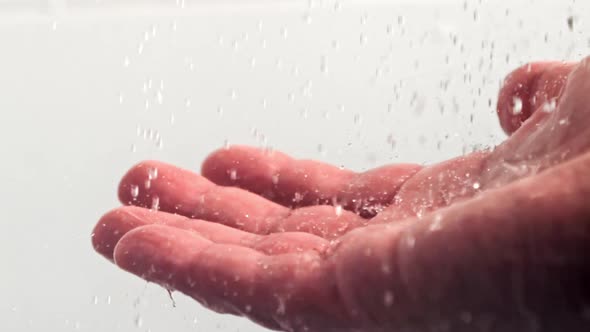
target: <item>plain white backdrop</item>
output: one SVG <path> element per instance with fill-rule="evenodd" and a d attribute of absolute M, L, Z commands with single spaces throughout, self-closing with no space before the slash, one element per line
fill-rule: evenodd
<path fill-rule="evenodd" d="M 206 154 L 228 142 L 276 148 L 302 158 L 313 158 L 360 170 L 391 162 L 432 163 L 479 148 L 492 146 L 504 139 L 494 114 L 495 100 L 502 77 L 512 69 L 530 60 L 551 59 L 576 60 L 590 52 L 590 1 L 521 0 L 431 1 L 269 1 L 174 1 L 0 0 L 0 205 L 2 213 L 0 235 L 0 331 L 264 331 L 243 319 L 211 313 L 190 299 L 175 293 L 176 308 L 164 290 L 117 269 L 92 251 L 90 240 L 91 229 L 102 214 L 118 205 L 115 194 L 118 180 L 131 165 L 143 159 L 158 159 L 197 171 Z"/>

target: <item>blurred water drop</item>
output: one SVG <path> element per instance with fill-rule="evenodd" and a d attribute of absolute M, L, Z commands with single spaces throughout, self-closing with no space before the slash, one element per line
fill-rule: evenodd
<path fill-rule="evenodd" d="M 124 100 L 124 97 L 122 93 L 120 93 L 119 96 L 119 104 L 123 104 Z"/>
<path fill-rule="evenodd" d="M 141 315 L 137 314 L 134 320 L 134 323 L 137 328 L 141 328 L 143 325 L 143 317 L 142 319 Z"/>
<path fill-rule="evenodd" d="M 481 186 L 482 185 L 478 182 L 474 182 L 476 183 L 473 183 L 473 187 L 475 190 L 479 190 Z"/>
<path fill-rule="evenodd" d="M 172 114 L 170 116 L 170 124 L 173 125 L 174 125 L 175 121 L 175 116 L 176 115 Z"/>
<path fill-rule="evenodd" d="M 252 310 L 252 306 L 250 305 L 246 305 L 245 307 L 245 311 L 248 312 L 250 312 Z"/>
<path fill-rule="evenodd" d="M 156 97 L 157 101 L 157 103 L 161 105 L 162 103 L 163 105 L 163 95 L 161 91 L 157 91 Z"/>
<path fill-rule="evenodd" d="M 131 152 L 133 152 L 133 153 L 137 151 L 136 145 L 134 144 L 132 144 L 131 147 Z"/>
<path fill-rule="evenodd" d="M 132 197 L 133 198 L 137 198 L 139 193 L 139 186 L 135 185 L 131 185 L 130 188 L 130 193 Z"/>
<path fill-rule="evenodd" d="M 129 67 L 130 63 L 130 58 L 127 56 L 125 56 L 123 63 L 124 67 Z"/>
<path fill-rule="evenodd" d="M 550 113 L 554 111 L 556 107 L 556 101 L 555 99 L 551 99 L 550 101 L 543 103 L 542 107 L 542 111 L 546 113 Z"/>
<path fill-rule="evenodd" d="M 388 290 L 384 293 L 384 297 L 383 302 L 384 300 L 384 305 L 387 307 L 391 307 L 393 304 L 394 300 L 394 296 L 393 292 L 392 292 Z"/>
<path fill-rule="evenodd" d="M 52 27 L 51 27 L 53 31 L 57 30 L 57 25 L 58 25 L 57 21 L 53 21 L 52 23 Z"/>
<path fill-rule="evenodd" d="M 141 55 L 143 52 L 144 48 L 144 44 L 142 43 L 141 42 L 138 46 L 137 51 L 138 55 Z"/>
<path fill-rule="evenodd" d="M 354 124 L 358 124 L 356 125 L 360 124 L 361 120 L 361 115 L 358 113 L 357 112 L 354 116 Z"/>
<path fill-rule="evenodd" d="M 284 38 L 282 39 L 287 39 L 288 37 L 288 31 L 286 27 L 282 27 L 284 28 L 281 28 L 281 36 Z"/>
<path fill-rule="evenodd" d="M 230 179 L 233 181 L 237 180 L 237 171 L 236 169 L 232 169 L 229 171 Z"/>
<path fill-rule="evenodd" d="M 367 36 L 363 33 L 361 33 L 359 39 L 361 46 L 365 45 L 367 42 Z"/>
<path fill-rule="evenodd" d="M 150 180 L 154 180 L 157 179 L 158 175 L 158 168 L 154 167 L 148 169 L 148 177 Z"/>
<path fill-rule="evenodd" d="M 177 22 L 175 21 L 173 21 L 171 25 L 172 32 L 173 31 L 177 31 Z"/>
<path fill-rule="evenodd" d="M 187 98 L 185 100 L 185 107 L 188 108 L 191 106 L 191 99 Z"/>
<path fill-rule="evenodd" d="M 343 210 L 342 205 L 336 205 L 335 208 L 335 213 L 337 217 L 340 217 L 342 214 Z"/>
<path fill-rule="evenodd" d="M 156 146 L 158 149 L 162 149 L 163 147 L 163 142 L 162 138 L 158 138 L 156 142 Z"/>
<path fill-rule="evenodd" d="M 96 305 L 98 304 L 98 296 L 94 296 L 92 302 L 95 306 Z"/>
<path fill-rule="evenodd" d="M 513 107 L 512 111 L 513 115 L 518 115 L 522 112 L 523 104 L 522 100 L 518 97 L 514 97 L 513 100 Z"/>
<path fill-rule="evenodd" d="M 110 295 L 108 296 L 107 297 L 106 303 L 109 305 L 111 304 L 112 300 Z"/>
<path fill-rule="evenodd" d="M 152 198 L 152 202 L 151 207 L 152 210 L 159 210 L 159 205 L 160 201 L 158 196 L 156 195 L 155 194 Z"/>
<path fill-rule="evenodd" d="M 303 16 L 303 21 L 307 24 L 311 24 L 312 20 L 311 15 L 309 12 L 306 12 Z"/>
<path fill-rule="evenodd" d="M 325 55 L 322 55 L 320 59 L 320 70 L 323 74 L 327 74 L 328 72 L 328 70 L 327 59 Z"/>

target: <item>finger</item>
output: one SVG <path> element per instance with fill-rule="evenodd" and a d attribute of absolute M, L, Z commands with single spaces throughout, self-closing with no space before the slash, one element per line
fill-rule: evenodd
<path fill-rule="evenodd" d="M 544 110 L 548 113 L 555 108 L 568 76 L 576 65 L 576 63 L 552 62 L 539 62 L 526 65 L 517 69 L 507 76 L 500 91 L 498 99 L 497 110 L 501 125 L 503 129 L 507 134 L 511 134 L 519 128 L 523 122 L 530 118 L 533 113 L 538 110 Z"/>
<path fill-rule="evenodd" d="M 566 327 L 570 331 L 585 331 L 590 325 L 587 310 L 590 299 L 588 283 L 590 276 L 590 206 L 586 200 L 590 189 L 590 155 L 586 154 L 538 175 L 515 182 L 500 189 L 490 190 L 475 198 L 432 213 L 418 222 L 411 220 L 401 223 L 370 226 L 347 234 L 328 256 L 334 260 L 344 302 L 364 320 L 395 330 L 411 327 L 411 330 L 428 330 L 429 325 L 444 323 L 452 331 L 485 330 L 480 324 L 493 324 L 493 331 L 517 331 L 528 330 L 534 326 L 536 330 L 556 331 Z M 386 223 L 389 216 L 384 213 L 375 218 Z M 419 321 L 425 325 L 412 325 Z M 354 268 L 358 273 L 349 273 Z"/>
<path fill-rule="evenodd" d="M 217 243 L 239 245 L 257 250 L 265 254 L 274 255 L 291 252 L 300 252 L 306 250 L 323 250 L 327 243 L 323 238 L 300 232 L 294 232 L 274 234 L 267 236 L 258 235 L 215 223 L 200 220 L 192 219 L 179 215 L 145 209 L 138 207 L 129 206 L 116 209 L 109 212 L 102 217 L 94 228 L 92 239 L 92 243 L 95 250 L 108 259 L 112 260 L 115 246 L 124 235 L 134 229 L 149 225 L 163 225 L 177 228 L 196 233 L 208 240 Z"/>
<path fill-rule="evenodd" d="M 169 289 L 177 290 L 194 298 L 207 307 L 218 312 L 245 316 L 266 327 L 273 329 L 282 329 L 292 318 L 309 316 L 310 313 L 319 317 L 328 313 L 332 316 L 339 314 L 342 321 L 345 317 L 333 294 L 335 286 L 319 252 L 311 251 L 273 256 L 267 256 L 255 250 L 234 245 L 216 244 L 194 233 L 175 228 L 158 225 L 151 225 L 136 229 L 126 234 L 117 245 L 115 252 L 115 261 L 118 266 L 149 281 L 157 283 Z M 300 325 L 296 330 L 302 330 Z"/>
<path fill-rule="evenodd" d="M 202 167 L 202 174 L 214 183 L 225 186 L 236 186 L 263 196 L 288 207 L 294 207 L 324 204 L 341 204 L 345 209 L 354 211 L 368 217 L 374 216 L 379 208 L 390 204 L 403 183 L 422 167 L 418 165 L 401 164 L 374 169 L 363 173 L 357 173 L 319 162 L 307 160 L 297 160 L 277 151 L 269 152 L 252 147 L 237 146 L 216 151 L 207 158 Z"/>
<path fill-rule="evenodd" d="M 119 199 L 125 204 L 130 204 L 143 207 L 154 208 L 167 212 L 180 214 L 188 217 L 206 220 L 228 225 L 236 228 L 260 234 L 268 234 L 276 222 L 288 216 L 290 210 L 254 194 L 240 189 L 220 187 L 212 183 L 208 180 L 190 171 L 167 164 L 155 161 L 147 161 L 134 166 L 123 178 L 119 186 Z"/>
<path fill-rule="evenodd" d="M 192 172 L 159 162 L 149 161 L 133 167 L 123 178 L 119 187 L 119 196 L 122 203 L 145 207 L 150 207 L 156 198 L 159 210 L 182 215 L 195 219 L 200 219 L 218 223 L 249 232 L 263 235 L 278 232 L 306 232 L 329 239 L 338 237 L 351 229 L 365 225 L 366 220 L 349 211 L 343 211 L 340 207 L 322 206 L 310 207 L 293 210 L 277 204 L 255 194 L 238 188 L 217 186 L 206 179 Z"/>

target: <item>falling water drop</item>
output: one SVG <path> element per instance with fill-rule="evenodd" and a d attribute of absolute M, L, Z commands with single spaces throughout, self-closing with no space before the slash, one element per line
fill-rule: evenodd
<path fill-rule="evenodd" d="M 141 328 L 143 325 L 143 317 L 142 319 L 141 315 L 137 314 L 134 320 L 135 325 L 137 328 Z"/>
<path fill-rule="evenodd" d="M 138 197 L 139 191 L 139 186 L 135 185 L 131 185 L 130 188 L 130 193 L 132 197 L 134 199 Z"/>
<path fill-rule="evenodd" d="M 342 214 L 343 210 L 342 205 L 339 205 L 339 204 L 335 206 L 335 213 L 337 217 L 340 217 Z"/>
<path fill-rule="evenodd" d="M 237 180 L 237 173 L 236 169 L 231 169 L 229 173 L 230 175 L 230 179 L 233 181 Z"/>
<path fill-rule="evenodd" d="M 158 175 L 158 168 L 154 167 L 155 168 L 149 168 L 148 171 L 148 177 L 150 180 L 154 180 L 157 179 Z"/>
<path fill-rule="evenodd" d="M 152 197 L 152 201 L 151 208 L 153 210 L 159 210 L 159 202 L 160 204 L 159 197 L 156 195 Z"/>
<path fill-rule="evenodd" d="M 394 295 L 392 291 L 389 290 L 384 293 L 384 299 L 383 299 L 385 307 L 390 307 L 393 305 L 394 299 Z"/>
<path fill-rule="evenodd" d="M 127 56 L 125 56 L 123 63 L 124 67 L 129 67 L 130 63 L 130 58 Z"/>
<path fill-rule="evenodd" d="M 513 107 L 512 111 L 513 115 L 518 115 L 522 112 L 523 104 L 522 99 L 521 99 L 518 97 L 514 97 L 513 100 Z"/>

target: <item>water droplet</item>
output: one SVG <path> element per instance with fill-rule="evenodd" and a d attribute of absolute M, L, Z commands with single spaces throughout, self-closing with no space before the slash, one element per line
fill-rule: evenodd
<path fill-rule="evenodd" d="M 154 180 L 157 179 L 158 175 L 158 168 L 154 167 L 155 168 L 149 168 L 148 171 L 148 177 L 150 180 Z"/>
<path fill-rule="evenodd" d="M 53 21 L 52 24 L 52 29 L 53 31 L 57 30 L 57 21 Z"/>
<path fill-rule="evenodd" d="M 556 106 L 556 101 L 554 98 L 549 101 L 546 101 L 542 106 L 542 111 L 546 113 L 551 113 L 555 110 Z"/>
<path fill-rule="evenodd" d="M 96 305 L 97 303 L 98 305 L 98 296 L 94 296 L 92 302 L 92 303 Z"/>
<path fill-rule="evenodd" d="M 122 93 L 120 93 L 119 96 L 119 104 L 123 104 L 124 100 L 124 97 Z"/>
<path fill-rule="evenodd" d="M 282 29 L 281 27 L 281 36 L 284 38 L 282 39 L 287 39 L 288 37 L 288 32 L 287 28 L 283 27 Z"/>
<path fill-rule="evenodd" d="M 141 55 L 143 53 L 144 47 L 143 43 L 140 43 L 138 46 L 137 51 L 138 55 Z"/>
<path fill-rule="evenodd" d="M 252 306 L 250 305 L 246 305 L 245 307 L 245 311 L 247 312 L 251 312 L 252 308 Z"/>
<path fill-rule="evenodd" d="M 512 111 L 513 115 L 518 115 L 522 112 L 523 104 L 522 100 L 518 97 L 513 97 L 513 107 Z"/>
<path fill-rule="evenodd" d="M 327 59 L 325 55 L 322 55 L 320 61 L 320 69 L 323 74 L 327 74 L 328 72 L 328 70 Z"/>
<path fill-rule="evenodd" d="M 172 126 L 175 122 L 175 116 L 176 115 L 172 114 L 170 116 L 170 123 Z"/>
<path fill-rule="evenodd" d="M 156 195 L 152 197 L 152 201 L 151 208 L 153 210 L 159 210 L 159 197 Z"/>
<path fill-rule="evenodd" d="M 335 213 L 337 217 L 340 217 L 342 215 L 343 209 L 341 205 L 336 205 L 335 208 Z"/>
<path fill-rule="evenodd" d="M 107 297 L 106 303 L 109 305 L 111 304 L 112 300 L 111 296 L 110 295 L 108 296 Z"/>
<path fill-rule="evenodd" d="M 188 108 L 191 106 L 191 99 L 187 98 L 185 100 L 185 107 Z"/>
<path fill-rule="evenodd" d="M 275 185 L 277 185 L 279 182 L 280 175 L 278 174 L 274 174 L 272 177 L 272 183 Z"/>
<path fill-rule="evenodd" d="M 137 150 L 136 145 L 134 144 L 132 144 L 130 150 L 131 148 L 131 152 L 136 152 Z"/>
<path fill-rule="evenodd" d="M 124 67 L 129 67 L 130 63 L 130 58 L 127 56 L 125 56 L 123 63 Z"/>
<path fill-rule="evenodd" d="M 387 307 L 391 307 L 393 304 L 394 300 L 394 296 L 393 292 L 388 290 L 384 293 L 384 297 L 383 302 L 384 300 L 384 305 Z"/>
<path fill-rule="evenodd" d="M 416 241 L 414 236 L 409 234 L 404 237 L 404 242 L 407 248 L 413 248 L 415 245 L 415 241 Z"/>
<path fill-rule="evenodd" d="M 303 16 L 303 21 L 307 24 L 311 24 L 312 20 L 311 15 L 309 12 L 306 12 Z"/>
<path fill-rule="evenodd" d="M 143 325 L 143 320 L 141 316 L 142 315 L 137 314 L 134 320 L 135 325 L 137 328 L 141 328 Z"/>
<path fill-rule="evenodd" d="M 229 173 L 230 177 L 230 179 L 234 181 L 237 180 L 237 171 L 235 169 L 231 169 Z"/>
<path fill-rule="evenodd" d="M 156 98 L 159 105 L 163 104 L 163 96 L 161 91 L 157 91 Z"/>
<path fill-rule="evenodd" d="M 475 182 L 474 184 L 473 182 L 473 188 L 476 190 L 480 189 L 480 185 L 481 186 L 479 182 Z"/>
<path fill-rule="evenodd" d="M 139 191 L 139 186 L 135 185 L 131 185 L 130 188 L 130 193 L 132 197 L 134 199 L 138 197 Z"/>
<path fill-rule="evenodd" d="M 367 42 L 367 38 L 365 34 L 361 33 L 359 39 L 361 45 L 365 45 Z"/>
<path fill-rule="evenodd" d="M 438 231 L 442 229 L 442 217 L 440 214 L 436 214 L 432 222 L 429 227 L 429 231 L 433 232 Z"/>
<path fill-rule="evenodd" d="M 559 120 L 559 125 L 561 125 L 561 126 L 569 124 L 569 120 L 567 119 L 563 119 Z"/>

